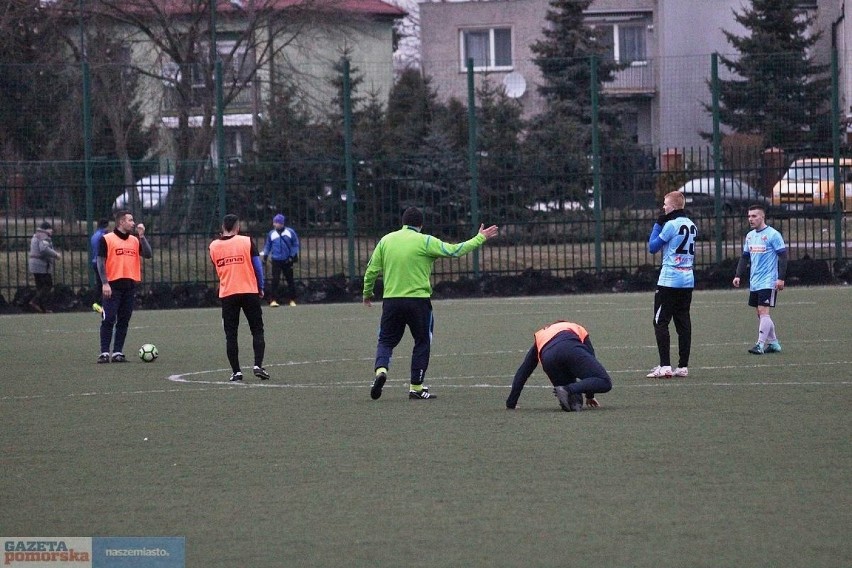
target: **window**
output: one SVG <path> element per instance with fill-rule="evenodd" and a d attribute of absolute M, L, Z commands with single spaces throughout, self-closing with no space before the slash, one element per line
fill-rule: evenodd
<path fill-rule="evenodd" d="M 617 44 L 618 50 L 616 57 L 617 60 L 624 63 L 630 63 L 646 60 L 645 37 L 645 26 L 627 25 L 622 26 L 617 26 L 619 40 Z"/>
<path fill-rule="evenodd" d="M 591 24 L 597 35 L 599 44 L 605 49 L 605 59 L 621 63 L 641 63 L 647 61 L 646 42 L 646 25 L 640 24 L 614 23 L 616 24 Z"/>
<path fill-rule="evenodd" d="M 478 71 L 493 70 L 512 70 L 512 47 L 511 28 L 492 28 L 484 29 L 460 30 L 461 70 L 467 69 L 467 59 L 473 59 L 474 70 Z"/>
<path fill-rule="evenodd" d="M 213 80 L 209 63 L 209 44 L 201 42 L 195 61 L 182 68 L 170 60 L 163 60 L 162 65 L 162 76 L 166 91 L 166 108 L 172 110 L 177 108 L 178 101 L 177 84 L 181 79 L 183 72 L 188 72 L 191 90 L 189 97 L 191 106 L 201 106 L 204 101 L 210 101 L 213 94 L 207 83 Z M 222 39 L 217 44 L 217 50 L 222 62 L 224 88 L 227 95 L 231 91 L 236 93 L 228 106 L 248 107 L 251 103 L 253 95 L 250 79 L 254 70 L 254 52 L 243 46 L 237 46 L 234 40 Z"/>

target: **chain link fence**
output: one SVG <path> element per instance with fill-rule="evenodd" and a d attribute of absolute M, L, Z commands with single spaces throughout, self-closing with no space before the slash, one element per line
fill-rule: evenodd
<path fill-rule="evenodd" d="M 200 116 L 181 115 L 177 88 L 121 65 L 63 66 L 0 65 L 5 91 L 0 114 L 0 131 L 5 139 L 0 164 L 0 293 L 9 299 L 34 283 L 26 268 L 30 239 L 39 222 L 52 222 L 54 243 L 64 257 L 56 264 L 54 280 L 77 291 L 91 287 L 89 236 L 98 220 L 126 207 L 145 225 L 154 249 L 154 261 L 143 263 L 145 286 L 215 285 L 215 273 L 206 253 L 224 211 L 238 213 L 260 248 L 275 213 L 283 212 L 303 243 L 295 273 L 302 282 L 336 278 L 358 281 L 378 237 L 399 227 L 401 213 L 408 205 L 423 208 L 427 232 L 455 242 L 474 235 L 479 222 L 501 225 L 500 237 L 473 256 L 436 264 L 435 281 L 545 271 L 557 276 L 606 271 L 634 272 L 657 262 L 647 251 L 647 238 L 665 192 L 681 189 L 699 229 L 698 268 L 737 258 L 748 227 L 744 215 L 749 203 L 765 204 L 771 223 L 785 234 L 793 260 L 807 258 L 833 263 L 849 261 L 848 215 L 852 204 L 852 167 L 835 114 L 827 140 L 774 140 L 770 147 L 762 136 L 711 130 L 721 111 L 712 93 L 723 88 L 707 55 L 703 71 L 690 64 L 690 72 L 706 78 L 705 91 L 667 111 L 680 114 L 678 128 L 705 135 L 706 145 L 654 148 L 630 134 L 621 146 L 608 145 L 609 126 L 589 121 L 602 143 L 531 147 L 537 119 L 471 69 L 466 101 L 441 100 L 422 73 L 404 72 L 389 94 L 370 90 L 371 65 L 342 63 L 302 71 L 315 82 L 310 89 L 262 74 L 219 102 L 205 105 L 201 81 L 188 100 Z M 614 100 L 622 107 L 646 108 L 650 68 L 642 68 L 640 93 L 629 92 L 636 69 L 595 93 L 603 103 Z M 198 159 L 174 160 L 178 148 L 191 149 Z M 675 60 L 653 62 L 660 69 L 684 64 Z M 175 68 L 174 77 L 197 74 L 193 69 Z M 671 72 L 657 90 L 674 88 Z M 571 124 L 561 134 L 571 139 Z"/>

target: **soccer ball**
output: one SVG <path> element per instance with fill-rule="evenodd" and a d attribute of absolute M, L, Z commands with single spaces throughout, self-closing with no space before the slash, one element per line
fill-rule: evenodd
<path fill-rule="evenodd" d="M 145 344 L 139 349 L 138 354 L 141 360 L 145 362 L 152 362 L 157 359 L 159 354 L 156 346 L 152 344 Z"/>

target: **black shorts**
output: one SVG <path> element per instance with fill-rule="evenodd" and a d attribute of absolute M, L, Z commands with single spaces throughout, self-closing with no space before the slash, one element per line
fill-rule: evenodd
<path fill-rule="evenodd" d="M 749 295 L 748 305 L 752 307 L 764 306 L 767 307 L 775 307 L 776 303 L 778 290 L 774 289 L 762 289 L 755 291 L 751 291 Z"/>

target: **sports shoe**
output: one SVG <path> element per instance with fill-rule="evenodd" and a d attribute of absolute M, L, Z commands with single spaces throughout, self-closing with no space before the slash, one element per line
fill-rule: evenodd
<path fill-rule="evenodd" d="M 583 395 L 571 393 L 565 386 L 555 386 L 553 391 L 559 402 L 562 409 L 567 412 L 577 412 L 582 410 L 583 406 Z"/>
<path fill-rule="evenodd" d="M 295 307 L 297 305 L 295 301 L 293 300 L 292 299 L 289 303 L 290 308 L 291 307 Z"/>
<path fill-rule="evenodd" d="M 765 348 L 763 353 L 779 353 L 782 351 L 782 347 L 778 341 L 774 341 L 769 343 Z"/>
<path fill-rule="evenodd" d="M 279 307 L 280 305 L 278 302 L 273 300 L 269 303 L 269 307 L 275 308 L 273 307 Z"/>
<path fill-rule="evenodd" d="M 262 380 L 266 380 L 270 379 L 270 375 L 263 367 L 259 366 L 253 366 L 253 372 L 254 376 Z"/>
<path fill-rule="evenodd" d="M 645 376 L 648 378 L 670 378 L 673 376 L 673 372 L 671 366 L 656 366 Z"/>
<path fill-rule="evenodd" d="M 678 367 L 673 371 L 673 376 L 678 377 L 687 377 L 688 375 L 688 368 L 686 367 Z"/>
<path fill-rule="evenodd" d="M 102 314 L 103 312 L 103 307 L 99 304 L 97 302 L 92 304 L 92 310 L 97 313 Z"/>
<path fill-rule="evenodd" d="M 100 364 L 109 363 L 110 361 L 110 355 L 108 352 L 104 352 L 99 355 L 97 359 L 97 363 Z"/>
<path fill-rule="evenodd" d="M 409 390 L 409 399 L 434 399 L 438 397 L 430 393 L 428 387 L 423 387 L 421 391 Z"/>
<path fill-rule="evenodd" d="M 115 352 L 117 353 L 113 353 L 111 358 L 111 362 L 116 363 L 122 363 L 127 362 L 127 360 L 125 356 L 122 352 Z"/>
<path fill-rule="evenodd" d="M 761 355 L 765 353 L 763 346 L 759 343 L 757 343 L 751 348 L 747 351 L 751 354 L 757 355 Z"/>
<path fill-rule="evenodd" d="M 243 381 L 243 376 L 242 372 L 236 372 L 231 375 L 231 376 L 229 380 L 231 382 L 236 382 Z"/>
<path fill-rule="evenodd" d="M 587 397 L 585 400 L 586 407 L 589 408 L 599 408 L 600 404 L 594 397 L 590 398 Z"/>
<path fill-rule="evenodd" d="M 387 375 L 386 372 L 380 372 L 376 374 L 373 384 L 371 388 L 370 395 L 373 400 L 376 400 L 380 398 L 382 394 L 382 389 L 387 379 Z"/>

